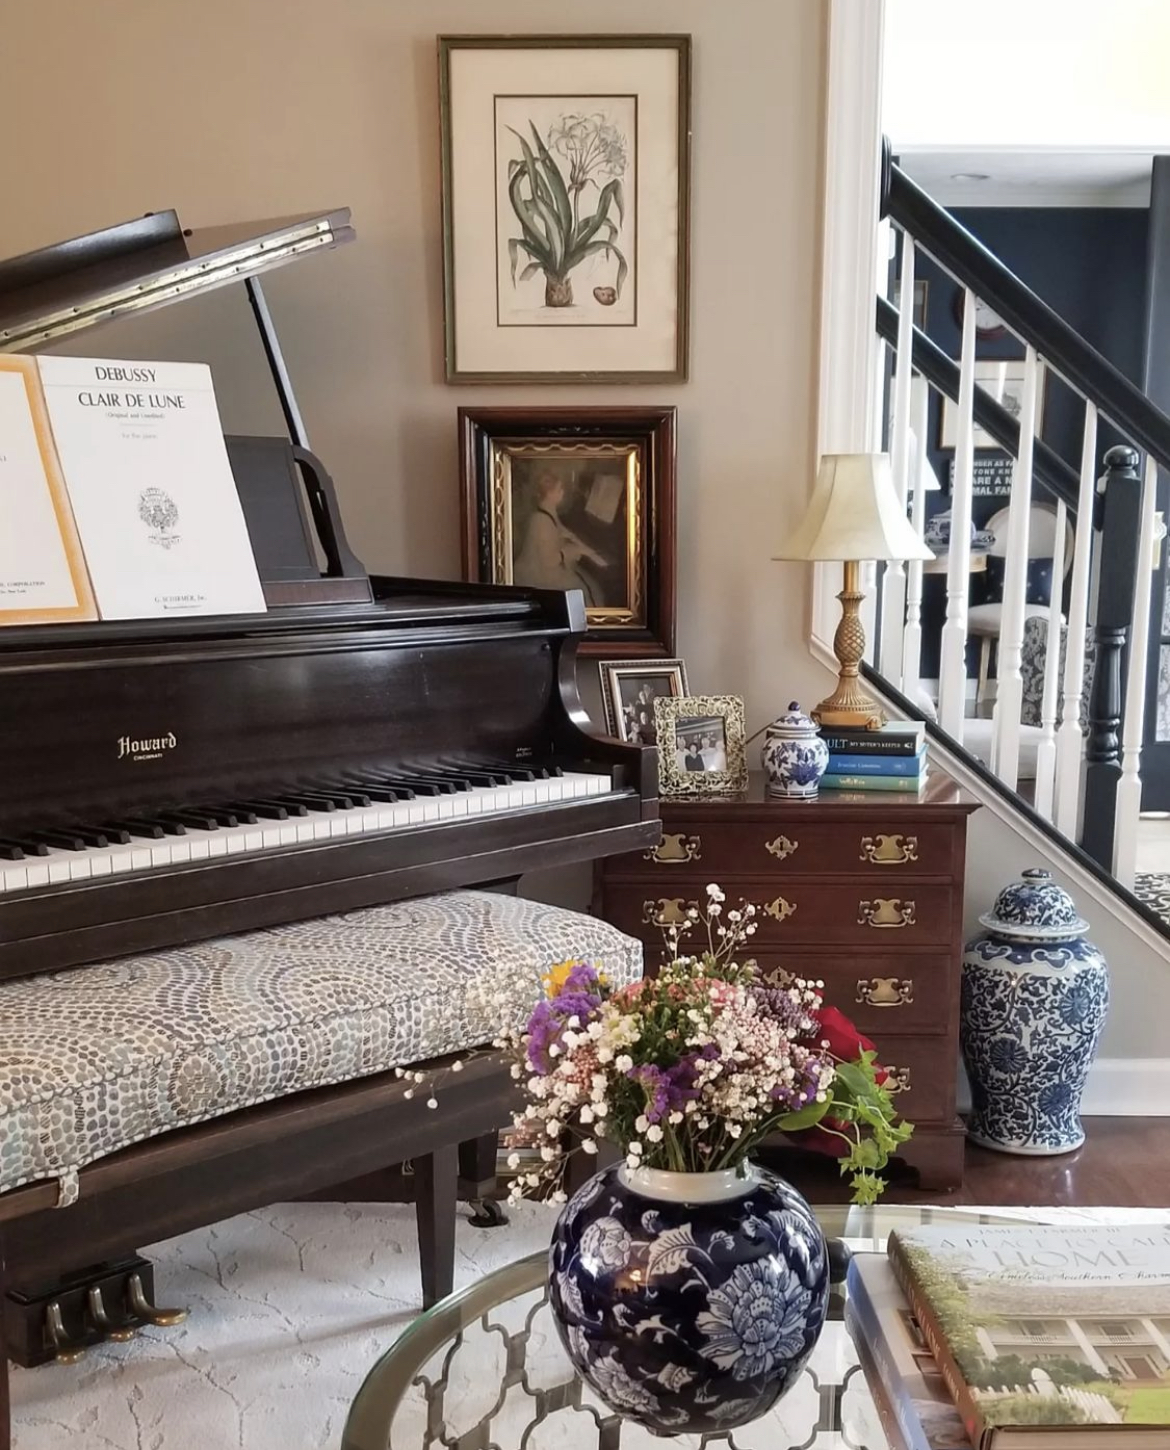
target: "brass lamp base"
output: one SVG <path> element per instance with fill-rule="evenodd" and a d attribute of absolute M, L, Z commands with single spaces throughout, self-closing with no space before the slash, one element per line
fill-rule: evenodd
<path fill-rule="evenodd" d="M 886 722 L 886 717 L 880 705 L 865 692 L 859 681 L 859 667 L 865 651 L 865 632 L 860 616 L 860 606 L 865 596 L 860 587 L 860 569 L 858 561 L 845 561 L 844 566 L 843 590 L 837 596 L 842 606 L 842 616 L 834 636 L 834 652 L 840 668 L 837 689 L 811 711 L 811 718 L 820 726 L 880 729 Z"/>

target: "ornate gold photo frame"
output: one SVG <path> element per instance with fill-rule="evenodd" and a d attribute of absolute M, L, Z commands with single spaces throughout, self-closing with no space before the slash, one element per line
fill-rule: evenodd
<path fill-rule="evenodd" d="M 688 692 L 685 664 L 680 658 L 643 663 L 611 660 L 598 661 L 603 706 L 608 733 L 625 742 L 641 745 L 653 745 L 657 743 L 654 703 L 660 696 L 669 698 L 685 696 Z"/>
<path fill-rule="evenodd" d="M 741 792 L 747 788 L 748 776 L 745 749 L 745 722 L 743 701 L 739 697 L 703 695 L 656 699 L 654 704 L 659 752 L 659 783 L 661 796 L 723 795 Z"/>
<path fill-rule="evenodd" d="M 674 408 L 493 409 L 459 410 L 465 575 L 471 581 L 553 590 L 580 590 L 587 621 L 585 652 L 643 658 L 671 655 L 674 641 Z"/>

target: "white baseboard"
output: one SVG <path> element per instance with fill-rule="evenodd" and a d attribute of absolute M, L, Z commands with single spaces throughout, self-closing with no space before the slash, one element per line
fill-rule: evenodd
<path fill-rule="evenodd" d="M 1099 1059 L 1091 1068 L 1082 1105 L 1082 1113 L 1086 1116 L 1170 1116 L 1170 1058 L 1130 1059 L 1107 1059 Z"/>

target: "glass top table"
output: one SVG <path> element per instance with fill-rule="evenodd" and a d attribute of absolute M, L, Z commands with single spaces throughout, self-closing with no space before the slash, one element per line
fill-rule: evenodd
<path fill-rule="evenodd" d="M 895 1450 L 884 1432 L 844 1322 L 844 1286 L 834 1285 L 826 1328 L 798 1381 L 769 1413 L 746 1427 L 706 1436 L 658 1437 L 610 1412 L 575 1374 L 557 1336 L 547 1298 L 547 1253 L 539 1252 L 489 1274 L 422 1314 L 374 1365 L 351 1406 L 341 1450 L 661 1450 L 665 1444 L 695 1450 Z M 815 1209 L 827 1237 L 843 1239 L 853 1252 L 883 1252 L 891 1231 L 939 1222 L 974 1223 L 1019 1221 L 1009 1215 L 925 1206 L 854 1208 L 842 1205 Z"/>

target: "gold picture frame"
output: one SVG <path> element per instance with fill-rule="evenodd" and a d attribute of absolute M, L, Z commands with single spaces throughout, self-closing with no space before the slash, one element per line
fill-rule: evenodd
<path fill-rule="evenodd" d="M 743 699 L 733 696 L 700 695 L 670 698 L 658 697 L 655 701 L 656 730 L 659 744 L 659 786 L 662 797 L 737 794 L 747 789 L 748 775 L 745 748 L 746 731 Z"/>
<path fill-rule="evenodd" d="M 654 701 L 660 697 L 673 698 L 687 696 L 688 690 L 685 663 L 681 658 L 645 662 L 618 660 L 602 660 L 598 664 L 607 733 L 625 742 L 641 745 L 654 745 L 657 741 Z"/>

